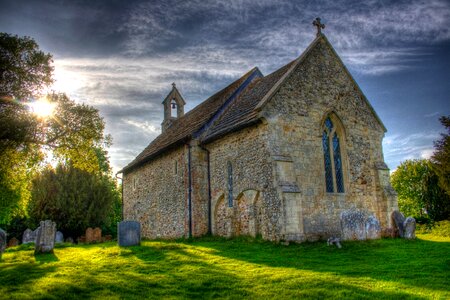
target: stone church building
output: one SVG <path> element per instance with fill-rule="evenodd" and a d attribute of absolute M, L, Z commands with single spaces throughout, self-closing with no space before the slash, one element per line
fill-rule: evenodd
<path fill-rule="evenodd" d="M 123 219 L 140 221 L 144 238 L 177 238 L 210 234 L 229 237 L 240 235 L 261 236 L 265 239 L 274 241 L 287 240 L 298 241 L 322 239 L 341 234 L 340 216 L 343 211 L 356 209 L 377 218 L 383 230 L 391 229 L 390 213 L 398 208 L 397 199 L 389 182 L 389 171 L 383 159 L 382 140 L 386 129 L 369 102 L 327 39 L 319 30 L 317 36 L 301 56 L 265 77 L 256 67 L 185 114 L 184 109 L 185 101 L 175 85 L 164 100 L 164 117 L 161 134 L 146 147 L 133 161 L 123 168 Z"/>

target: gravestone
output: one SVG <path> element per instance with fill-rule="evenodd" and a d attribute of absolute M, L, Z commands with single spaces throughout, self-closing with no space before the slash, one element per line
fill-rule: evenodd
<path fill-rule="evenodd" d="M 104 242 L 112 241 L 112 235 L 105 235 L 102 239 L 103 243 Z"/>
<path fill-rule="evenodd" d="M 5 231 L 0 228 L 0 259 L 1 257 L 3 252 L 5 251 L 6 247 L 7 239 L 7 235 Z"/>
<path fill-rule="evenodd" d="M 380 223 L 375 216 L 371 215 L 367 217 L 365 226 L 366 232 L 366 238 L 369 239 L 377 239 L 381 238 L 381 228 Z"/>
<path fill-rule="evenodd" d="M 98 227 L 96 227 L 93 231 L 93 242 L 101 242 L 102 240 L 102 230 Z"/>
<path fill-rule="evenodd" d="M 85 234 L 85 241 L 86 243 L 90 243 L 92 242 L 94 238 L 94 234 L 93 229 L 89 227 L 89 228 L 86 229 Z"/>
<path fill-rule="evenodd" d="M 391 217 L 400 237 L 404 238 L 404 228 L 403 226 L 405 219 L 404 215 L 401 212 L 397 211 L 393 211 L 391 215 Z"/>
<path fill-rule="evenodd" d="M 354 209 L 344 210 L 340 216 L 342 240 L 356 240 L 377 239 L 381 237 L 381 228 L 380 223 L 376 217 L 372 215 L 365 211 L 360 210 L 353 208 Z"/>
<path fill-rule="evenodd" d="M 54 243 L 55 245 L 56 227 L 56 223 L 51 221 L 52 220 L 44 220 L 46 221 L 41 221 L 38 230 L 36 240 L 35 250 L 35 254 L 38 253 L 53 253 Z"/>
<path fill-rule="evenodd" d="M 77 241 L 79 243 L 85 243 L 86 241 L 86 237 L 84 235 L 79 237 L 78 236 Z"/>
<path fill-rule="evenodd" d="M 346 210 L 341 213 L 341 230 L 343 240 L 366 240 L 366 230 L 365 232 L 366 224 L 366 215 L 362 211 L 354 209 L 349 209 L 351 210 Z"/>
<path fill-rule="evenodd" d="M 140 223 L 135 221 L 123 221 L 118 223 L 118 242 L 119 246 L 129 246 L 140 245 L 141 232 Z"/>
<path fill-rule="evenodd" d="M 67 237 L 69 238 L 66 238 L 65 242 L 68 243 L 69 243 L 73 244 L 74 242 L 73 238 L 71 237 Z"/>
<path fill-rule="evenodd" d="M 37 230 L 33 231 L 29 228 L 25 230 L 22 237 L 22 243 L 25 244 L 30 243 L 34 243 L 36 242 L 36 238 Z"/>
<path fill-rule="evenodd" d="M 19 241 L 17 238 L 14 237 L 10 239 L 7 246 L 9 249 L 9 247 L 13 247 L 18 246 L 20 242 Z"/>
<path fill-rule="evenodd" d="M 409 239 L 414 239 L 416 238 L 415 234 L 416 222 L 414 218 L 412 217 L 407 217 L 404 222 L 403 224 L 404 234 L 404 238 Z"/>
<path fill-rule="evenodd" d="M 64 237 L 62 232 L 58 231 L 57 230 L 55 237 L 55 243 L 63 243 L 64 241 Z"/>

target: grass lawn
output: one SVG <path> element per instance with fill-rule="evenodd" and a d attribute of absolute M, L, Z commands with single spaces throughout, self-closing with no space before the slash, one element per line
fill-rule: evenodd
<path fill-rule="evenodd" d="M 364 242 L 344 242 L 342 249 L 327 246 L 325 242 L 285 246 L 244 238 L 229 240 L 214 238 L 205 238 L 192 241 L 144 241 L 140 247 L 119 248 L 114 242 L 94 245 L 62 245 L 55 249 L 54 255 L 34 255 L 32 246 L 26 245 L 7 249 L 0 263 L 0 299 L 41 299 L 100 298 L 116 299 L 129 298 L 280 298 L 359 298 L 393 299 L 416 298 L 450 299 L 450 238 L 440 238 L 429 235 L 421 235 L 414 241 L 388 239 Z"/>

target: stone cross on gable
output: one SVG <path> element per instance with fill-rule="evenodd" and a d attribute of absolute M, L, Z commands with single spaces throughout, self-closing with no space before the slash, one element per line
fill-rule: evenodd
<path fill-rule="evenodd" d="M 321 23 L 321 19 L 317 17 L 313 22 L 312 24 L 317 27 L 317 36 L 321 35 L 321 29 L 324 29 L 326 25 Z"/>
<path fill-rule="evenodd" d="M 177 87 L 176 86 L 175 82 L 172 83 L 173 88 Z"/>

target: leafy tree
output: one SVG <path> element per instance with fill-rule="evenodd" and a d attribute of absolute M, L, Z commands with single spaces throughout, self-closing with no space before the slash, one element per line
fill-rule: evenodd
<path fill-rule="evenodd" d="M 39 94 L 42 89 L 53 82 L 52 75 L 53 70 L 52 61 L 52 56 L 41 51 L 35 41 L 29 37 L 20 37 L 6 33 L 0 33 L 0 96 L 1 100 L 12 99 L 23 101 L 27 100 Z"/>
<path fill-rule="evenodd" d="M 441 139 L 435 142 L 435 151 L 431 159 L 432 159 L 437 175 L 438 173 L 440 187 L 445 190 L 448 196 L 450 196 L 450 116 L 441 116 L 440 121 L 447 131 L 447 134 L 441 133 Z"/>
<path fill-rule="evenodd" d="M 114 182 L 110 177 L 81 170 L 71 165 L 65 165 L 59 164 L 56 169 L 48 168 L 41 173 L 33 180 L 32 197 L 29 206 L 29 214 L 36 227 L 39 220 L 50 219 L 57 223 L 57 228 L 63 231 L 66 235 L 77 236 L 83 234 L 86 228 L 98 226 L 103 227 L 111 225 L 115 220 L 114 208 L 120 201 L 120 195 Z"/>
<path fill-rule="evenodd" d="M 391 182 L 398 195 L 399 209 L 406 215 L 410 215 L 420 220 L 425 220 L 437 221 L 445 219 L 450 216 L 450 197 L 442 190 L 438 184 L 438 177 L 433 167 L 432 163 L 428 160 L 408 160 L 402 162 L 395 172 L 391 176 Z"/>
<path fill-rule="evenodd" d="M 46 100 L 55 106 L 53 114 L 47 118 L 40 117 L 31 111 L 28 104 L 34 101 L 33 97 L 38 97 L 44 88 L 52 82 L 52 76 L 53 68 L 51 55 L 42 52 L 34 40 L 28 37 L 20 37 L 0 32 L 0 213 L 0 223 L 7 223 L 14 215 L 23 215 L 28 200 L 31 179 L 48 153 L 61 163 L 69 163 L 75 167 L 92 173 L 105 174 L 111 171 L 98 161 L 107 154 L 104 149 L 111 144 L 111 138 L 103 133 L 105 125 L 97 110 L 89 105 L 75 103 L 62 93 L 55 93 L 45 96 Z"/>

